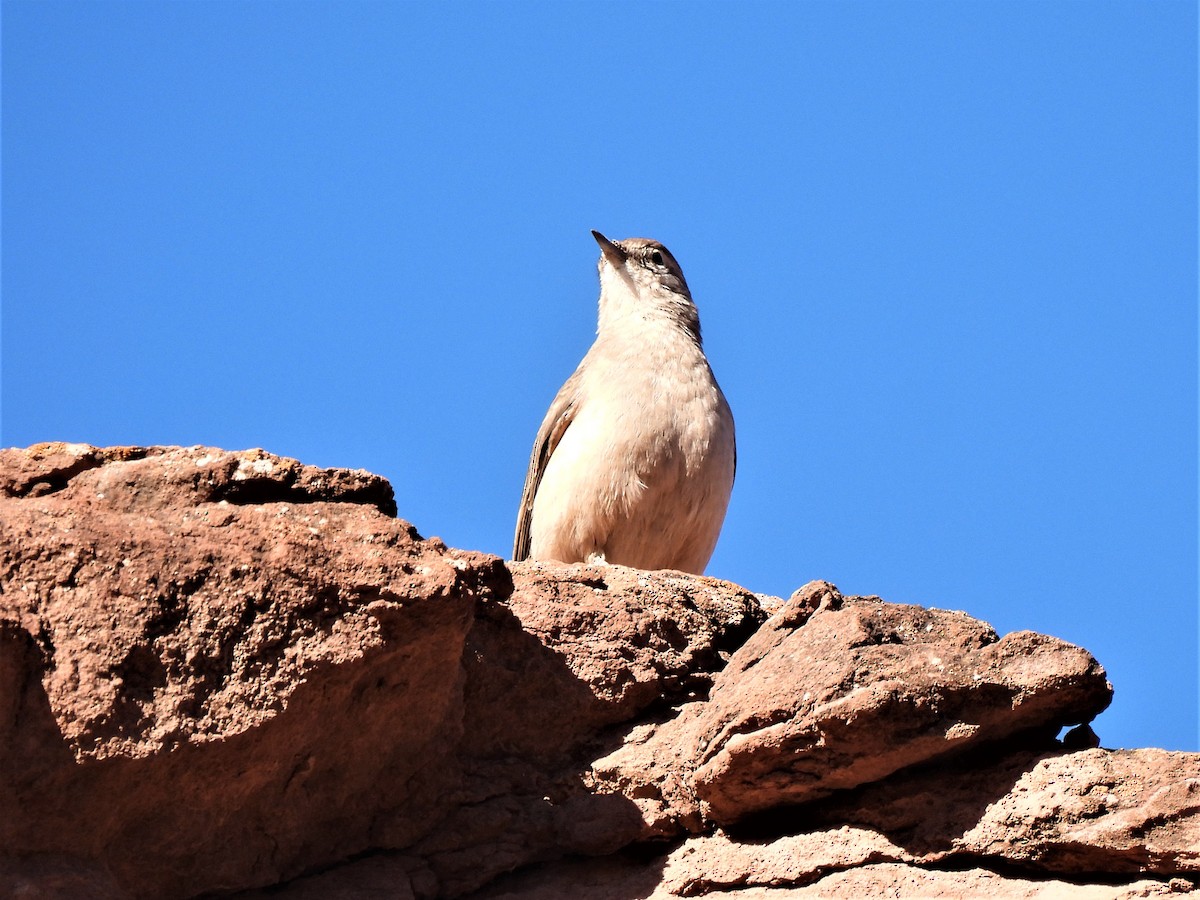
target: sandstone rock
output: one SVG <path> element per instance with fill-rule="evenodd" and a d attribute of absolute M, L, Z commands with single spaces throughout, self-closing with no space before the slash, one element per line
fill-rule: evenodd
<path fill-rule="evenodd" d="M 638 820 L 626 798 L 587 791 L 580 774 L 605 730 L 655 704 L 704 691 L 731 651 L 766 617 L 753 594 L 715 580 L 617 569 L 517 567 L 520 590 L 496 558 L 450 550 L 378 510 L 392 494 L 386 482 L 364 473 L 318 470 L 256 451 L 232 453 L 204 448 L 98 448 L 60 445 L 4 452 L 0 521 L 0 838 L 9 857 L 59 853 L 99 863 L 133 894 L 154 895 L 272 883 L 375 847 L 420 848 L 424 894 L 461 892 L 498 872 L 563 852 L 606 852 L 632 838 Z"/>
<path fill-rule="evenodd" d="M 989 807 L 975 826 L 955 841 L 956 849 L 981 857 L 999 857 L 1050 872 L 1066 873 L 1079 872 L 1183 874 L 1200 873 L 1200 755 L 1150 749 L 1113 751 L 1095 749 L 1044 759 L 1022 776 L 1005 796 Z"/>
<path fill-rule="evenodd" d="M 703 830 L 705 820 L 728 825 L 775 807 L 799 804 L 880 779 L 897 770 L 990 743 L 1013 741 L 1049 746 L 1062 723 L 1089 719 L 1105 707 L 1112 693 L 1100 666 L 1083 650 L 1045 636 L 1022 632 L 999 639 L 986 624 L 957 613 L 886 604 L 876 598 L 843 598 L 829 584 L 815 582 L 799 592 L 734 655 L 705 701 L 686 704 L 672 720 L 631 731 L 620 748 L 593 763 L 592 779 L 599 789 L 626 793 L 640 809 L 643 840 Z"/>
<path fill-rule="evenodd" d="M 613 724 L 629 721 L 653 705 L 705 695 L 730 655 L 768 618 L 753 594 L 727 582 L 669 572 L 646 572 L 619 566 L 567 565 L 524 562 L 509 564 L 515 589 L 506 603 L 485 609 L 468 651 L 468 703 L 476 726 L 466 738 L 476 749 L 535 755 L 559 752 Z"/>
<path fill-rule="evenodd" d="M 1172 753 L 1154 749 L 1111 751 L 1098 749 L 1065 753 L 1019 752 L 1000 757 L 978 754 L 956 761 L 906 772 L 804 809 L 805 828 L 833 829 L 847 825 L 877 833 L 904 850 L 891 860 L 928 863 L 965 858 L 997 862 L 1047 874 L 1084 872 L 1109 876 L 1146 872 L 1164 876 L 1193 875 L 1200 869 L 1200 753 Z M 782 816 L 772 824 L 776 830 L 788 829 Z"/>
<path fill-rule="evenodd" d="M 850 826 L 783 836 L 773 840 L 735 839 L 724 833 L 690 839 L 670 854 L 663 872 L 662 885 L 670 894 L 681 896 L 706 896 L 723 891 L 751 887 L 777 887 L 800 886 L 816 882 L 827 873 L 871 864 L 882 860 L 899 861 L 910 858 L 903 849 L 878 832 Z"/>
<path fill-rule="evenodd" d="M 819 883 L 828 891 L 836 884 L 864 888 L 855 877 L 829 883 L 825 875 L 884 862 L 930 867 L 983 865 L 1027 873 L 1028 889 L 1013 884 L 998 894 L 999 876 L 992 876 L 977 888 L 1001 896 L 1041 896 L 1044 889 L 1029 879 L 1067 875 L 1099 882 L 1121 875 L 1155 874 L 1152 894 L 1171 886 L 1171 875 L 1195 875 L 1200 847 L 1200 755 L 1150 750 L 1128 751 L 1091 751 L 1046 755 L 1019 753 L 999 761 L 976 755 L 972 763 L 991 762 L 986 768 L 937 766 L 898 776 L 831 802 L 814 805 L 801 814 L 773 819 L 774 828 L 790 826 L 803 830 L 769 839 L 724 834 L 690 839 L 667 857 L 661 887 L 680 896 L 720 896 L 722 891 L 752 887 L 793 887 Z M 1095 896 L 1126 896 L 1097 884 Z M 1179 880 L 1172 890 L 1190 889 L 1191 882 Z"/>
<path fill-rule="evenodd" d="M 244 898 L 327 898 L 544 897 L 788 896 L 1121 897 L 1188 891 L 1197 877 L 1198 754 L 1085 750 L 1072 753 L 1052 739 L 1060 725 L 1086 722 L 1107 703 L 1110 688 L 1090 655 L 1050 637 L 1020 633 L 1002 638 L 967 615 L 840 596 L 830 584 L 812 583 L 785 604 L 714 579 L 605 566 L 518 564 L 448 548 L 397 519 L 388 482 L 369 473 L 315 468 L 258 451 L 230 452 L 208 448 L 102 448 L 60 444 L 0 452 L 0 896 L 128 898 L 233 893 Z M 1087 747 L 1095 736 L 1080 727 L 1070 747 Z"/>
<path fill-rule="evenodd" d="M 502 877 L 480 891 L 467 895 L 468 900 L 606 900 L 660 900 L 672 895 L 661 886 L 661 873 L 665 859 L 636 853 L 619 853 L 599 858 L 576 858 L 558 861 Z"/>
<path fill-rule="evenodd" d="M 292 880 L 285 885 L 236 893 L 237 900 L 415 900 L 419 897 L 436 895 L 436 880 L 420 860 L 400 854 L 385 854 L 374 855 L 338 866 L 330 870 Z"/>
<path fill-rule="evenodd" d="M 1109 704 L 1112 692 L 1102 669 L 1086 651 L 1046 636 L 1021 631 L 999 639 L 990 627 L 961 613 L 884 603 L 877 598 L 842 598 L 829 584 L 815 583 L 806 587 L 742 647 L 716 682 L 695 731 L 698 748 L 695 788 L 713 820 L 724 825 L 774 806 L 803 802 L 878 779 L 902 768 L 977 746 L 1030 734 L 1051 737 L 1064 725 L 1089 721 Z"/>
<path fill-rule="evenodd" d="M 1093 881 L 1152 872 L 1165 881 L 1175 874 L 1195 875 L 1200 844 L 1200 755 L 1152 750 L 1090 752 L 1041 754 L 1022 752 L 998 759 L 976 753 L 949 767 L 943 764 L 898 774 L 880 784 L 758 821 L 758 828 L 783 832 L 777 837 L 719 834 L 690 839 L 669 855 L 661 879 L 662 888 L 680 896 L 717 895 L 729 889 L 812 885 L 826 874 L 884 861 L 927 866 L 985 864 L 1047 876 L 1084 874 Z"/>
<path fill-rule="evenodd" d="M 0 857 L 0 896 L 25 900 L 74 900 L 79 897 L 91 900 L 128 900 L 129 896 L 101 866 L 81 860 L 76 857 L 51 854 L 38 854 L 21 858 Z"/>
<path fill-rule="evenodd" d="M 621 744 L 593 762 L 586 779 L 591 790 L 602 793 L 617 793 L 629 798 L 637 811 L 639 823 L 636 839 L 640 841 L 662 840 L 675 837 L 683 833 L 698 834 L 710 826 L 702 812 L 693 781 L 697 723 L 703 714 L 704 703 L 698 701 L 681 706 L 671 717 L 630 729 Z"/>
<path fill-rule="evenodd" d="M 623 567 L 513 563 L 514 593 L 505 602 L 480 606 L 464 655 L 466 728 L 461 745 L 459 764 L 462 775 L 450 812 L 434 834 L 414 847 L 438 876 L 442 891 L 451 895 L 476 888 L 494 876 L 531 862 L 570 853 L 610 853 L 639 838 L 643 826 L 635 804 L 619 791 L 596 791 L 584 775 L 589 763 L 607 747 L 624 740 L 624 724 L 657 705 L 705 693 L 730 652 L 767 617 L 753 594 L 718 580 L 666 572 L 647 573 Z"/>
<path fill-rule="evenodd" d="M 8 498 L 0 500 L 0 843 L 6 855 L 62 854 L 97 862 L 133 895 L 160 896 L 269 883 L 369 847 L 375 823 L 386 811 L 420 806 L 446 772 L 430 771 L 424 761 L 460 731 L 461 653 L 476 603 L 511 590 L 500 560 L 421 540 L 412 527 L 369 506 L 355 501 L 374 477 L 311 469 L 257 452 L 234 454 L 200 448 L 126 452 L 37 447 L 7 473 Z M 239 473 L 248 471 L 269 502 L 240 505 Z M 303 485 L 319 485 L 319 499 L 296 500 Z"/>
<path fill-rule="evenodd" d="M 106 508 L 127 510 L 181 507 L 224 501 L 240 505 L 275 502 L 346 502 L 372 506 L 390 517 L 397 513 L 392 489 L 386 479 L 362 470 L 322 469 L 254 449 L 236 453 L 205 447 L 119 447 L 99 448 L 84 444 L 46 443 L 26 449 L 0 449 L 0 497 L 21 498 L 60 494 L 59 499 L 78 500 L 83 506 L 97 500 Z"/>
<path fill-rule="evenodd" d="M 1122 885 L 1087 883 L 1079 884 L 1061 880 L 1037 880 L 1002 874 L 983 868 L 946 871 L 892 863 L 883 863 L 832 874 L 809 886 L 788 891 L 784 896 L 790 900 L 815 900 L 819 898 L 854 900 L 871 897 L 887 897 L 902 900 L 924 900 L 930 898 L 1021 900 L 1131 900 L 1135 898 L 1176 896 L 1192 892 L 1192 884 L 1182 881 L 1166 881 L 1146 878 Z M 736 896 L 742 900 L 777 897 L 776 893 L 739 892 Z"/>
<path fill-rule="evenodd" d="M 1185 897 L 1193 891 L 1193 884 L 1181 879 L 1167 880 L 1143 878 L 1124 884 L 1076 883 L 1058 879 L 1037 879 L 999 873 L 984 868 L 940 869 L 897 863 L 872 863 L 819 875 L 810 883 L 797 885 L 778 882 L 766 885 L 748 881 L 731 887 L 706 889 L 703 894 L 678 894 L 679 883 L 672 884 L 672 860 L 618 854 L 600 859 L 567 860 L 507 876 L 469 896 L 467 900 L 604 900 L 667 900 L 681 896 L 702 896 L 711 900 L 867 900 L 886 897 L 898 900 L 977 900 L 1131 900 L 1150 897 Z"/>

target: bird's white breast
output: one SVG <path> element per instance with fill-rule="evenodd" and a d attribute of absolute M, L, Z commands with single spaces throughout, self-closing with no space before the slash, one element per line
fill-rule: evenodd
<path fill-rule="evenodd" d="M 681 341 L 678 332 L 655 333 L 676 327 L 668 322 L 638 322 L 637 340 L 616 340 L 589 353 L 576 416 L 548 462 L 535 499 L 532 520 L 532 556 L 564 560 L 594 558 L 644 568 L 674 568 L 701 573 L 711 555 L 723 521 L 734 474 L 734 434 L 732 416 L 700 348 L 692 341 Z"/>

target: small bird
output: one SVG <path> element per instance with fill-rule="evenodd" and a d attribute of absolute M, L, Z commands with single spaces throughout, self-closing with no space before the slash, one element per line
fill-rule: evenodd
<path fill-rule="evenodd" d="M 592 232 L 602 251 L 598 262 L 600 289 L 597 337 L 587 354 L 555 397 L 535 438 L 516 524 L 513 558 L 618 564 L 645 569 L 672 569 L 701 575 L 713 552 L 725 516 L 736 470 L 735 430 L 731 410 L 714 377 L 702 347 L 699 317 L 679 264 L 661 243 L 639 237 L 613 242 L 597 231 Z"/>

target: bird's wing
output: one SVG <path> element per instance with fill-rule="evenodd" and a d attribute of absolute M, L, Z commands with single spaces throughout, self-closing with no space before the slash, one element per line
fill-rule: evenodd
<path fill-rule="evenodd" d="M 542 423 L 534 443 L 524 484 L 518 515 L 514 541 L 513 560 L 524 560 L 530 553 L 532 514 L 535 496 L 550 458 L 567 429 L 573 421 L 579 404 L 580 366 L 562 386 L 551 405 Z"/>

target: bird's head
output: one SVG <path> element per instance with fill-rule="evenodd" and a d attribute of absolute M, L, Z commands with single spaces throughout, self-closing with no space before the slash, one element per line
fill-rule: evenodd
<path fill-rule="evenodd" d="M 599 232 L 592 230 L 593 235 L 601 249 L 598 267 L 601 286 L 600 307 L 600 331 L 604 331 L 607 325 L 620 326 L 626 323 L 666 318 L 682 327 L 700 341 L 700 330 L 698 314 L 680 266 L 668 249 L 657 241 L 641 238 L 612 241 Z"/>

